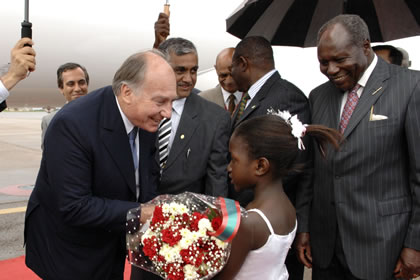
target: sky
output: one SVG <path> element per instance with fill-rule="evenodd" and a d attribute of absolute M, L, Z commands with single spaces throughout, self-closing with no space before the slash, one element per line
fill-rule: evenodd
<path fill-rule="evenodd" d="M 33 26 L 34 49 L 37 53 L 37 70 L 14 89 L 9 99 L 9 105 L 30 105 L 37 104 L 41 106 L 52 102 L 57 105 L 64 104 L 64 99 L 58 91 L 56 84 L 56 70 L 59 65 L 69 61 L 80 63 L 86 67 L 91 78 L 90 90 L 110 84 L 114 73 L 126 58 L 133 53 L 150 48 L 154 40 L 154 24 L 166 0 L 76 0 L 68 1 L 46 0 L 30 0 L 29 19 Z M 239 39 L 227 33 L 225 19 L 244 1 L 238 0 L 170 0 L 171 20 L 171 37 L 184 37 L 195 43 L 199 54 L 199 72 L 205 72 L 213 67 L 217 53 L 224 48 L 234 46 L 238 43 Z M 313 88 L 327 79 L 320 73 L 315 48 L 274 47 L 276 66 L 282 76 L 295 84 L 307 94 Z M 20 27 L 24 14 L 24 0 L 0 0 L 0 24 L 2 39 L 0 46 L 0 66 L 10 61 L 10 50 L 20 37 Z M 412 69 L 420 69 L 420 53 L 418 49 L 420 42 L 420 36 L 388 42 L 395 46 L 404 48 L 409 52 L 412 63 Z M 214 71 L 199 75 L 196 87 L 203 90 L 213 87 L 218 83 Z"/>

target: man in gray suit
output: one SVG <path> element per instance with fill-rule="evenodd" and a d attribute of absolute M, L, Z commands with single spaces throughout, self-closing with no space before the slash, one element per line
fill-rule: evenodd
<path fill-rule="evenodd" d="M 59 90 L 63 95 L 67 103 L 87 94 L 88 93 L 89 77 L 87 70 L 79 64 L 75 63 L 66 63 L 57 68 L 57 82 Z M 43 148 L 43 145 L 46 131 L 49 124 L 57 112 L 57 111 L 47 115 L 42 118 L 41 127 L 42 131 L 41 140 L 41 148 Z"/>
<path fill-rule="evenodd" d="M 169 55 L 169 61 L 176 75 L 178 99 L 173 102 L 173 109 L 171 119 L 172 124 L 169 139 L 168 157 L 161 170 L 161 181 L 157 191 L 161 194 L 177 194 L 187 191 L 215 196 L 222 196 L 226 197 L 228 193 L 227 179 L 228 151 L 228 144 L 230 133 L 230 116 L 225 110 L 213 103 L 191 92 L 196 82 L 198 65 L 197 51 L 192 42 L 182 38 L 170 38 L 159 45 L 159 50 Z M 160 277 L 132 266 L 131 280 L 148 279 L 160 279 Z"/>
<path fill-rule="evenodd" d="M 299 119 L 305 124 L 310 124 L 310 113 L 308 100 L 301 90 L 291 83 L 286 80 L 282 79 L 275 66 L 272 48 L 270 44 L 265 38 L 258 36 L 251 36 L 244 39 L 236 46 L 232 61 L 232 75 L 240 91 L 244 92 L 244 98 L 248 95 L 249 99 L 242 99 L 232 118 L 232 128 L 234 128 L 244 121 L 262 115 L 266 115 L 268 109 L 281 110 L 287 110 L 293 115 L 297 114 Z M 283 181 L 284 189 L 290 200 L 296 208 L 300 204 L 299 199 L 296 194 L 299 189 L 307 189 L 310 184 L 310 174 L 305 164 L 309 158 L 308 150 L 310 145 L 305 143 L 307 150 L 300 155 L 296 162 L 302 164 L 303 173 L 290 173 Z M 303 279 L 303 265 L 299 263 L 294 255 L 294 251 L 290 251 L 286 261 L 286 265 L 289 272 L 289 279 L 294 280 Z M 253 198 L 253 192 L 249 191 L 244 191 L 238 194 L 230 187 L 230 196 L 236 199 L 244 206 L 248 204 Z"/>
<path fill-rule="evenodd" d="M 231 70 L 232 58 L 235 48 L 226 48 L 221 51 L 216 58 L 215 69 L 218 77 L 219 83 L 216 87 L 202 92 L 199 95 L 205 99 L 215 103 L 228 111 L 232 115 L 242 97 L 242 93 L 237 90 L 237 86 L 234 80 L 231 75 Z"/>
<path fill-rule="evenodd" d="M 420 148 L 420 73 L 389 64 L 376 56 L 372 50 L 367 25 L 358 15 L 339 15 L 323 25 L 318 34 L 318 56 L 321 71 L 330 80 L 311 91 L 310 98 L 313 124 L 321 124 L 342 131 L 344 139 L 340 151 L 315 149 L 313 183 L 306 210 L 301 212 L 299 223 L 300 228 L 296 243 L 300 260 L 309 267 L 313 267 L 313 279 L 387 279 L 416 277 L 420 270 Z"/>

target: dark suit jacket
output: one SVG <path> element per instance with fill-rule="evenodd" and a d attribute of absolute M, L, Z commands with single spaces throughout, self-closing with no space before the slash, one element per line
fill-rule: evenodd
<path fill-rule="evenodd" d="M 162 172 L 161 182 L 159 188 L 159 193 L 164 193 L 177 194 L 187 191 L 216 196 L 227 196 L 227 169 L 228 159 L 228 144 L 230 133 L 230 118 L 229 113 L 215 104 L 206 100 L 199 96 L 191 93 L 186 100 L 180 121 L 168 158 L 166 165 Z"/>
<path fill-rule="evenodd" d="M 291 83 L 281 78 L 279 73 L 275 72 L 265 83 L 250 102 L 240 118 L 236 123 L 234 122 L 238 111 L 238 107 L 232 118 L 232 130 L 242 122 L 257 116 L 267 115 L 267 109 L 282 110 L 287 110 L 293 115 L 297 114 L 302 123 L 306 124 L 310 124 L 310 113 L 308 100 L 301 90 Z M 310 182 L 310 171 L 305 167 L 301 173 L 295 173 L 290 175 L 283 179 L 283 184 L 285 191 L 289 198 L 296 207 L 300 202 L 296 200 L 296 193 L 298 189 L 302 189 L 306 190 Z M 248 204 L 253 198 L 253 193 L 249 191 L 244 191 L 239 194 L 234 191 L 230 186 L 230 196 L 236 199 L 244 206 Z M 308 142 L 304 141 L 307 151 L 301 153 L 296 163 L 307 163 L 309 156 L 308 152 L 309 148 Z"/>
<path fill-rule="evenodd" d="M 2 101 L 4 102 L 0 103 L 0 112 L 7 108 L 7 106 L 6 101 Z"/>
<path fill-rule="evenodd" d="M 95 91 L 64 106 L 51 122 L 45 138 L 45 143 L 41 165 L 34 190 L 29 200 L 25 223 L 26 253 L 26 264 L 40 276 L 45 279 L 123 279 L 123 272 L 125 257 L 125 231 L 126 215 L 128 210 L 139 206 L 135 196 L 136 190 L 134 168 L 128 137 L 111 87 L 106 87 Z M 145 201 L 155 196 L 159 170 L 155 160 L 155 133 L 140 131 L 140 155 L 141 201 Z"/>
<path fill-rule="evenodd" d="M 382 59 L 378 59 L 378 63 L 370 77 L 346 129 L 343 135 L 345 139 L 340 151 L 336 152 L 331 149 L 327 151 L 327 160 L 321 158 L 319 151 L 315 151 L 315 162 L 312 207 L 305 215 L 311 219 L 308 227 L 307 219 L 298 222 L 309 230 L 314 264 L 326 268 L 332 257 L 338 228 L 347 262 L 351 271 L 356 277 L 366 279 L 390 279 L 394 268 L 402 248 L 407 247 L 420 250 L 420 148 L 420 73 L 385 63 Z M 342 93 L 330 81 L 311 91 L 310 102 L 312 110 L 312 120 L 314 124 L 322 124 L 332 128 L 338 129 Z M 371 112 L 375 115 L 387 116 L 382 120 L 371 120 Z"/>

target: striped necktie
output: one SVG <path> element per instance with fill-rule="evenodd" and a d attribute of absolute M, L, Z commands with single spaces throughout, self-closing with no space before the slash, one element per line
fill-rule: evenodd
<path fill-rule="evenodd" d="M 235 123 L 237 122 L 243 113 L 245 109 L 247 102 L 250 98 L 249 94 L 246 91 L 243 95 L 243 96 L 240 103 L 239 104 L 238 108 L 238 112 L 236 116 Z"/>
<path fill-rule="evenodd" d="M 159 128 L 159 134 L 158 138 L 159 150 L 159 158 L 161 169 L 163 169 L 167 161 L 169 152 L 168 151 L 169 141 L 171 133 L 171 125 L 172 127 L 171 119 L 166 119 L 166 118 L 160 123 Z"/>
<path fill-rule="evenodd" d="M 236 105 L 235 103 L 236 97 L 234 94 L 231 94 L 228 98 L 228 110 L 230 113 L 232 115 L 235 109 Z"/>
<path fill-rule="evenodd" d="M 359 98 L 357 94 L 358 89 L 360 88 L 360 84 L 356 84 L 356 85 L 348 94 L 347 98 L 342 114 L 339 126 L 339 131 L 343 134 L 348 124 L 354 110 L 358 102 Z"/>

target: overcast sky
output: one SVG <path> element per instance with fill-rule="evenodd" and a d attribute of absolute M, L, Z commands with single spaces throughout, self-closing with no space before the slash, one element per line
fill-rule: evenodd
<path fill-rule="evenodd" d="M 137 51 L 150 48 L 154 41 L 153 25 L 163 8 L 164 0 L 74 0 L 70 1 L 56 0 L 30 0 L 30 21 L 33 25 L 33 37 L 37 54 L 37 70 L 33 73 L 14 90 L 9 100 L 10 105 L 17 100 L 29 103 L 40 101 L 45 103 L 53 99 L 60 103 L 65 101 L 56 89 L 56 70 L 59 65 L 71 61 L 80 63 L 86 67 L 91 77 L 90 90 L 109 84 L 116 70 L 129 55 Z M 171 19 L 171 36 L 185 37 L 196 44 L 199 54 L 200 71 L 213 67 L 216 54 L 223 48 L 236 45 L 240 40 L 225 32 L 226 26 L 225 19 L 244 1 L 240 0 L 170 0 Z M 306 93 L 326 79 L 319 72 L 315 48 L 308 49 L 284 47 L 275 47 L 276 68 L 280 71 L 281 75 L 294 83 Z M 10 49 L 20 37 L 20 27 L 24 14 L 24 0 L 0 0 L 0 24 L 2 40 L 0 46 L 0 65 L 8 62 Z M 420 36 L 387 43 L 404 48 L 409 52 L 413 69 L 420 69 L 420 54 L 418 50 Z M 197 87 L 203 90 L 213 86 L 218 82 L 214 72 L 199 77 Z"/>

